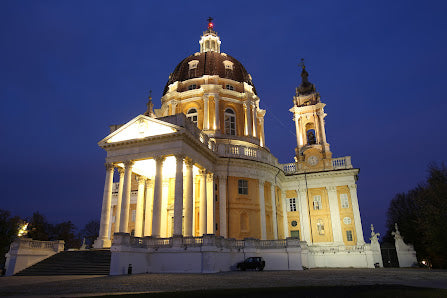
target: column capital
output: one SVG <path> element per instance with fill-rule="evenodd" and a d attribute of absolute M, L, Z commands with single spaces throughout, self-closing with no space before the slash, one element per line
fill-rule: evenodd
<path fill-rule="evenodd" d="M 352 185 L 348 185 L 348 186 L 351 191 L 355 191 L 357 189 L 357 185 L 355 184 L 350 184 Z"/>
<path fill-rule="evenodd" d="M 113 171 L 115 167 L 115 165 L 116 164 L 107 162 L 104 164 L 107 171 L 110 170 L 112 170 Z"/>
<path fill-rule="evenodd" d="M 159 156 L 154 156 L 154 159 L 156 163 L 162 163 L 166 158 L 166 156 L 162 155 L 157 155 Z"/>
<path fill-rule="evenodd" d="M 138 184 L 142 184 L 145 183 L 146 179 L 146 177 L 138 175 L 137 177 L 136 175 L 136 178 L 138 182 Z"/>
<path fill-rule="evenodd" d="M 176 161 L 180 161 L 179 160 L 183 161 L 185 157 L 185 154 L 180 153 L 176 153 L 177 154 L 174 154 L 175 159 L 176 157 Z"/>
<path fill-rule="evenodd" d="M 227 176 L 225 175 L 215 175 L 216 178 L 220 181 L 225 181 L 227 178 Z"/>
<path fill-rule="evenodd" d="M 326 188 L 328 192 L 336 192 L 337 190 L 336 186 L 327 186 Z"/>
<path fill-rule="evenodd" d="M 192 167 L 194 165 L 194 161 L 190 158 L 189 157 L 185 157 L 185 158 L 184 160 L 187 167 Z"/>
<path fill-rule="evenodd" d="M 153 179 L 146 179 L 146 187 L 150 188 L 154 186 L 154 182 Z"/>
<path fill-rule="evenodd" d="M 119 167 L 118 166 L 117 170 L 120 176 L 123 176 L 125 172 L 123 168 Z"/>
<path fill-rule="evenodd" d="M 128 161 L 124 161 L 124 164 L 125 168 L 131 167 L 133 166 L 135 162 L 131 160 L 126 160 Z"/>
<path fill-rule="evenodd" d="M 204 176 L 206 176 L 208 172 L 206 169 L 199 169 L 199 175 Z"/>
<path fill-rule="evenodd" d="M 207 177 L 207 181 L 209 182 L 213 182 L 214 180 L 214 174 L 210 172 L 208 172 L 206 173 Z"/>

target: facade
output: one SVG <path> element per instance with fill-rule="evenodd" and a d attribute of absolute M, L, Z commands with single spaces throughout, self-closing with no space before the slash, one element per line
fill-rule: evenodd
<path fill-rule="evenodd" d="M 314 85 L 308 81 L 308 73 L 302 64 L 302 80 L 291 103 L 297 138 L 295 162 L 281 165 L 267 147 L 264 132 L 264 110 L 250 75 L 238 60 L 220 51 L 221 42 L 211 22 L 199 41 L 200 51 L 182 60 L 170 75 L 161 100 L 161 108 L 154 111 L 150 97 L 146 112 L 123 125 L 112 126 L 110 135 L 99 142 L 99 146 L 107 151 L 106 176 L 102 209 L 100 234 L 95 243 L 96 248 L 118 247 L 147 244 L 154 239 L 194 239 L 211 234 L 222 239 L 242 240 L 252 238 L 262 241 L 278 241 L 291 237 L 299 240 L 297 246 L 306 247 L 306 260 L 298 263 L 307 267 L 355 266 L 371 267 L 373 262 L 365 257 L 371 250 L 364 240 L 358 202 L 356 181 L 359 170 L 353 167 L 349 156 L 334 158 L 326 139 L 324 105 Z M 118 171 L 119 181 L 113 182 L 114 168 Z M 327 257 L 327 252 L 332 252 L 337 256 Z"/>

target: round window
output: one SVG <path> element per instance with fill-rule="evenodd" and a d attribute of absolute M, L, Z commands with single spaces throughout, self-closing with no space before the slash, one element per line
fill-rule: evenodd
<path fill-rule="evenodd" d="M 295 220 L 291 222 L 291 225 L 294 227 L 298 226 L 297 225 L 297 220 L 296 222 Z"/>
<path fill-rule="evenodd" d="M 345 217 L 343 220 L 344 224 L 351 224 L 351 218 L 349 217 Z"/>

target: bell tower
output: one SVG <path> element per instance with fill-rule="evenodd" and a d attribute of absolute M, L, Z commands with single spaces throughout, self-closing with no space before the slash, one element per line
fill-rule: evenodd
<path fill-rule="evenodd" d="M 289 111 L 293 113 L 296 131 L 297 143 L 295 150 L 295 160 L 297 164 L 297 169 L 310 171 L 315 170 L 333 169 L 331 160 L 332 156 L 326 138 L 324 119 L 326 115 L 324 111 L 325 104 L 321 102 L 319 93 L 316 90 L 315 85 L 309 82 L 308 78 L 309 74 L 306 70 L 304 63 L 304 59 L 301 59 L 300 67 L 302 68 L 301 75 L 302 80 L 300 85 L 296 89 L 296 94 L 293 99 L 294 105 Z"/>

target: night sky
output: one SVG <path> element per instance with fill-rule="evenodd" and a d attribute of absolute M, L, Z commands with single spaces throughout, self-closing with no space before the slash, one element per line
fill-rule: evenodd
<path fill-rule="evenodd" d="M 359 203 L 366 240 L 371 222 L 383 236 L 388 203 L 396 193 L 407 191 L 425 180 L 428 163 L 446 161 L 447 100 L 444 89 L 447 85 L 447 1 L 439 1 L 184 1 L 104 1 L 5 1 L 0 2 L 0 208 L 24 217 L 40 210 L 53 223 L 70 220 L 80 228 L 90 220 L 100 218 L 105 172 L 104 165 L 105 153 L 96 143 L 107 135 L 111 124 L 123 124 L 145 111 L 148 91 L 152 88 L 155 107 L 159 108 L 163 89 L 169 75 L 183 58 L 199 51 L 198 41 L 207 24 L 207 17 L 212 16 L 222 43 L 221 50 L 239 60 L 251 75 L 261 100 L 260 107 L 267 110 L 265 121 L 266 144 L 281 163 L 292 162 L 296 145 L 295 130 L 291 112 L 292 98 L 300 81 L 298 62 L 304 57 L 311 82 L 315 84 L 326 107 L 326 132 L 334 157 L 352 156 L 353 166 L 361 169 L 358 184 Z"/>

